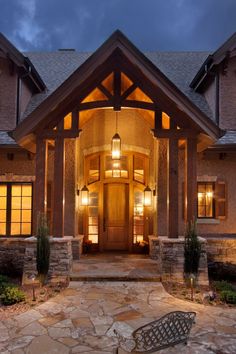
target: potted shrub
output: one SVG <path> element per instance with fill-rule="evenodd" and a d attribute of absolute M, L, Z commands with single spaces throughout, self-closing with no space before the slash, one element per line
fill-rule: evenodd
<path fill-rule="evenodd" d="M 88 240 L 84 240 L 83 245 L 83 251 L 86 255 L 86 253 L 90 253 L 92 248 L 92 241 L 87 239 Z"/>
<path fill-rule="evenodd" d="M 49 229 L 48 230 L 47 218 L 45 214 L 44 213 L 40 213 L 38 217 L 37 238 L 37 246 L 36 261 L 39 280 L 41 285 L 45 284 L 49 269 L 50 255 L 50 245 L 48 233 Z"/>

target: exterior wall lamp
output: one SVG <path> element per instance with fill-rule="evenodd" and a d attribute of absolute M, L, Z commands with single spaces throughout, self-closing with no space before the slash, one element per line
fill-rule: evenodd
<path fill-rule="evenodd" d="M 84 206 L 88 206 L 89 204 L 89 190 L 84 184 L 84 186 L 81 190 L 81 205 Z"/>
<path fill-rule="evenodd" d="M 145 190 L 144 188 L 144 206 L 148 206 L 148 207 L 152 205 L 152 191 L 149 186 L 146 186 Z"/>

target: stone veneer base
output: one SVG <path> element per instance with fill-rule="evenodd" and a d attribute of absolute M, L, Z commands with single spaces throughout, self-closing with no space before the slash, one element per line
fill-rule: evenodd
<path fill-rule="evenodd" d="M 184 265 L 184 237 L 175 238 L 149 236 L 150 252 L 150 258 L 157 260 L 157 265 L 160 270 L 162 280 L 168 280 L 175 281 L 180 283 L 184 283 L 184 275 L 183 271 Z M 204 238 L 198 237 L 202 245 L 202 252 L 199 267 L 198 284 L 205 285 L 209 285 L 208 272 L 207 258 L 206 249 L 206 241 Z"/>

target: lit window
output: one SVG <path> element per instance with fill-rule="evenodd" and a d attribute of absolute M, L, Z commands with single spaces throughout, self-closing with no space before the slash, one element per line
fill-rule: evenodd
<path fill-rule="evenodd" d="M 143 192 L 141 191 L 137 191 L 137 189 L 134 193 L 134 205 L 133 224 L 133 243 L 138 243 L 143 241 L 144 233 L 144 215 L 143 196 Z"/>
<path fill-rule="evenodd" d="M 118 160 L 113 160 L 111 156 L 106 156 L 105 165 L 105 178 L 120 178 L 118 177 L 124 178 L 128 178 L 128 161 L 127 156 L 120 156 L 122 157 Z"/>
<path fill-rule="evenodd" d="M 100 158 L 99 156 L 95 156 L 89 160 L 89 169 L 88 184 L 90 184 L 99 181 L 100 177 Z"/>
<path fill-rule="evenodd" d="M 5 236 L 17 236 L 22 235 L 26 236 L 31 235 L 32 231 L 32 184 L 26 183 L 22 184 L 18 183 L 8 183 L 0 185 L 0 235 Z"/>
<path fill-rule="evenodd" d="M 134 156 L 134 161 L 133 159 L 134 167 L 134 180 L 143 184 L 144 184 L 145 181 L 144 180 L 145 161 L 145 159 L 139 156 Z"/>
<path fill-rule="evenodd" d="M 90 193 L 89 194 L 89 201 L 88 212 L 88 239 L 94 243 L 98 243 L 98 193 L 96 192 L 92 192 Z"/>
<path fill-rule="evenodd" d="M 214 218 L 215 216 L 215 210 L 214 189 L 214 183 L 208 183 L 201 182 L 199 183 L 198 184 L 198 218 Z"/>

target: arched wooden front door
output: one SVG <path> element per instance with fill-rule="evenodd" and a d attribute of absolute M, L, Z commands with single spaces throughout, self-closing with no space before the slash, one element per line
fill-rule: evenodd
<path fill-rule="evenodd" d="M 104 250 L 128 250 L 129 224 L 129 185 L 124 183 L 109 183 L 104 185 L 104 204 L 103 237 Z"/>

